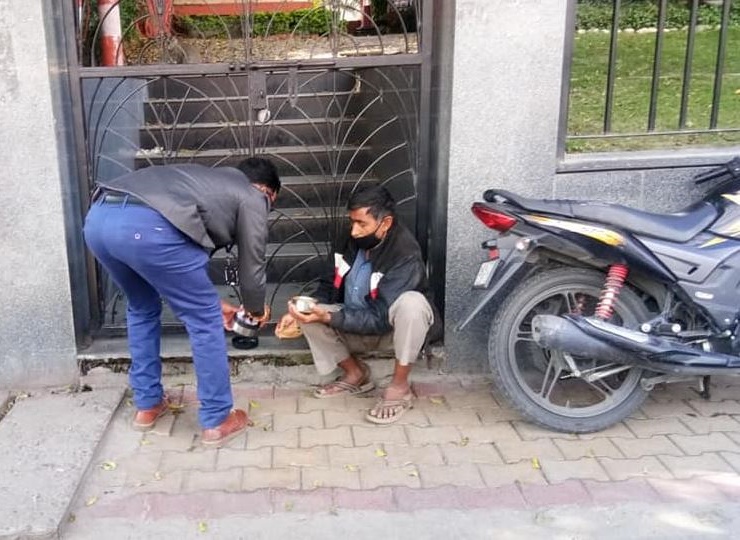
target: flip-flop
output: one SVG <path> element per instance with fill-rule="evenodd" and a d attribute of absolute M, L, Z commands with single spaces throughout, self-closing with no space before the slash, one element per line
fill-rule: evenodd
<path fill-rule="evenodd" d="M 413 394 L 410 390 L 407 394 L 400 399 L 396 400 L 387 400 L 383 398 L 379 398 L 374 407 L 368 411 L 365 417 L 367 421 L 377 424 L 390 424 L 399 420 L 406 411 L 413 408 Z M 385 418 L 378 417 L 371 414 L 372 410 L 382 410 L 385 409 L 391 409 L 395 412 L 390 416 Z"/>
<path fill-rule="evenodd" d="M 359 383 L 354 384 L 338 379 L 334 381 L 315 389 L 313 396 L 318 399 L 327 399 L 345 395 L 360 395 L 372 391 L 375 387 L 375 383 L 370 379 L 371 373 L 369 368 L 364 362 L 361 366 L 364 373 L 363 379 Z M 330 388 L 338 388 L 339 391 L 328 393 L 324 392 Z"/>

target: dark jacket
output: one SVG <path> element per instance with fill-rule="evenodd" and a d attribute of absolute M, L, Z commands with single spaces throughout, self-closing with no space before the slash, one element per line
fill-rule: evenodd
<path fill-rule="evenodd" d="M 433 341 L 441 336 L 441 321 L 429 293 L 426 269 L 418 243 L 410 231 L 395 220 L 382 243 L 367 253 L 372 269 L 370 292 L 366 298 L 369 308 L 355 309 L 344 308 L 331 314 L 330 326 L 347 333 L 370 335 L 382 335 L 392 330 L 389 320 L 389 308 L 402 293 L 409 291 L 419 291 L 427 297 L 434 312 L 434 324 L 428 335 L 428 340 Z M 320 302 L 332 304 L 344 302 L 344 280 L 356 257 L 358 251 L 353 241 L 349 240 L 344 252 L 334 254 L 334 267 L 320 283 L 316 296 Z"/>
<path fill-rule="evenodd" d="M 240 281 L 240 292 L 245 310 L 258 314 L 263 313 L 266 288 L 266 249 L 268 234 L 268 214 L 270 210 L 270 202 L 267 196 L 248 181 L 245 175 L 236 168 L 226 167 L 213 168 L 192 164 L 147 167 L 98 184 L 104 190 L 124 193 L 133 195 L 160 213 L 178 229 L 209 252 L 235 244 L 238 248 L 238 262 Z"/>

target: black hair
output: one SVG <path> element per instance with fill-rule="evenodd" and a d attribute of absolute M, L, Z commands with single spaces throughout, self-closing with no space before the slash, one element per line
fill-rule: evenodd
<path fill-rule="evenodd" d="M 379 220 L 387 216 L 395 216 L 395 202 L 389 191 L 384 186 L 375 186 L 356 191 L 350 195 L 346 208 L 350 211 L 362 208 L 368 208 L 368 212 L 374 219 Z"/>
<path fill-rule="evenodd" d="M 276 194 L 280 191 L 281 184 L 276 167 L 271 161 L 265 158 L 255 157 L 251 157 L 241 161 L 236 167 L 245 174 L 251 183 L 263 185 L 270 189 Z"/>

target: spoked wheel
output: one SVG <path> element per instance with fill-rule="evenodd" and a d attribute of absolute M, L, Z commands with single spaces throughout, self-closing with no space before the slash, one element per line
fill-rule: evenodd
<path fill-rule="evenodd" d="M 572 268 L 547 269 L 519 284 L 508 296 L 496 312 L 489 334 L 489 358 L 495 386 L 515 410 L 536 424 L 558 431 L 577 433 L 598 431 L 624 419 L 642 404 L 647 394 L 640 384 L 642 369 L 596 359 L 575 357 L 563 352 L 539 347 L 532 338 L 532 319 L 539 314 L 561 315 L 568 313 L 593 314 L 606 276 L 596 271 Z M 621 289 L 610 324 L 635 328 L 649 317 L 648 311 L 638 296 L 630 288 Z"/>

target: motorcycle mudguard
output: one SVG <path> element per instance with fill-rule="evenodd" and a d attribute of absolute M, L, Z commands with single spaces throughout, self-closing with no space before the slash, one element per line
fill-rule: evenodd
<path fill-rule="evenodd" d="M 535 246 L 520 250 L 515 249 L 510 252 L 505 259 L 502 259 L 502 264 L 497 268 L 492 280 L 490 288 L 484 293 L 476 304 L 474 304 L 464 317 L 462 321 L 456 326 L 455 331 L 460 331 L 464 329 L 486 305 L 490 303 L 511 279 L 520 271 Z"/>

